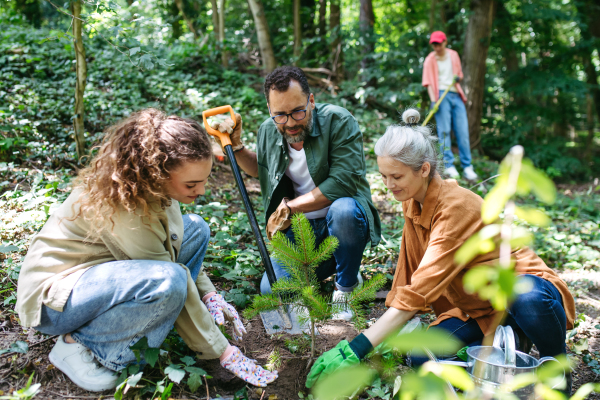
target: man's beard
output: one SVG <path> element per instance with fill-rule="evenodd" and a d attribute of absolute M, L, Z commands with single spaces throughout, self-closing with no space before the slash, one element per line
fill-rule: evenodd
<path fill-rule="evenodd" d="M 286 132 L 287 128 L 286 126 L 282 126 L 283 132 L 281 129 L 280 132 L 281 134 L 289 144 L 299 143 L 304 141 L 308 135 L 312 132 L 313 128 L 313 120 L 311 115 L 306 125 L 301 128 L 300 132 L 294 135 L 290 135 Z"/>

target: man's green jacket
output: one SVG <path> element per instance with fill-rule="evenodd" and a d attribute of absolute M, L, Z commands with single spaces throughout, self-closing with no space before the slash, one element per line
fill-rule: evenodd
<path fill-rule="evenodd" d="M 354 117 L 344 108 L 329 104 L 316 104 L 313 114 L 313 130 L 305 140 L 304 145 L 309 172 L 315 184 L 327 199 L 333 202 L 338 198 L 351 197 L 359 203 L 368 219 L 371 245 L 376 246 L 380 240 L 380 219 L 372 202 L 370 189 L 367 179 L 362 134 Z M 259 177 L 265 212 L 265 223 L 284 197 L 295 198 L 292 180 L 285 173 L 289 165 L 288 146 L 270 117 L 259 127 L 257 149 Z"/>

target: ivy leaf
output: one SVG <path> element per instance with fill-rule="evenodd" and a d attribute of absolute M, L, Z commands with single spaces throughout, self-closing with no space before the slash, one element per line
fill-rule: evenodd
<path fill-rule="evenodd" d="M 191 374 L 198 374 L 202 376 L 208 375 L 207 374 L 207 372 L 201 368 L 189 366 L 187 367 L 184 368 L 184 369 Z"/>
<path fill-rule="evenodd" d="M 150 367 L 154 367 L 157 361 L 159 356 L 160 350 L 159 348 L 149 348 L 145 350 L 144 355 L 144 359 L 152 366 Z"/>
<path fill-rule="evenodd" d="M 152 70 L 154 67 L 151 56 L 149 54 L 145 54 L 140 57 L 138 65 L 142 68 L 146 70 Z"/>
<path fill-rule="evenodd" d="M 200 374 L 196 373 L 191 373 L 187 383 L 192 393 L 194 393 L 202 384 L 202 378 Z"/>
<path fill-rule="evenodd" d="M 167 374 L 170 380 L 178 384 L 179 384 L 184 377 L 185 375 L 185 371 L 183 370 L 178 366 L 174 364 L 170 364 L 165 370 L 165 374 Z"/>
<path fill-rule="evenodd" d="M 196 361 L 193 357 L 187 356 L 184 357 L 180 360 L 188 366 L 194 365 L 196 362 Z"/>
<path fill-rule="evenodd" d="M 19 251 L 19 247 L 12 245 L 0 245 L 0 253 L 2 253 L 7 254 L 12 252 Z"/>
<path fill-rule="evenodd" d="M 27 343 L 23 341 L 17 341 L 14 343 L 12 343 L 9 349 L 12 352 L 22 353 L 25 354 L 28 352 L 29 348 Z"/>

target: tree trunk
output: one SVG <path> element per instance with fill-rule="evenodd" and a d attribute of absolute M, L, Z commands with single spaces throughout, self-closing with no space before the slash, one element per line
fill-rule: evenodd
<path fill-rule="evenodd" d="M 195 40 L 198 40 L 199 36 L 198 32 L 195 28 L 193 22 L 186 13 L 184 7 L 183 0 L 175 0 L 175 3 L 188 28 L 193 35 Z"/>
<path fill-rule="evenodd" d="M 319 21 L 318 25 L 319 31 L 319 35 L 321 39 L 322 42 L 325 42 L 326 32 L 326 20 L 327 4 L 327 0 L 319 0 Z"/>
<path fill-rule="evenodd" d="M 363 71 L 363 75 L 365 75 L 366 71 L 372 64 L 372 54 L 374 51 L 375 40 L 374 31 L 375 18 L 372 4 L 372 0 L 360 0 L 360 4 L 359 25 L 362 38 L 364 42 L 363 47 L 363 58 L 361 64 Z M 367 86 L 375 86 L 376 82 L 376 78 L 368 78 Z"/>
<path fill-rule="evenodd" d="M 84 120 L 84 94 L 87 76 L 87 68 L 85 56 L 85 50 L 82 35 L 82 22 L 80 18 L 81 12 L 81 0 L 77 0 L 72 3 L 73 21 L 73 27 L 74 45 L 76 60 L 76 76 L 75 99 L 75 108 L 74 112 L 75 116 L 73 120 L 74 126 L 74 136 L 78 158 L 84 157 L 85 153 Z"/>
<path fill-rule="evenodd" d="M 225 48 L 225 10 L 226 0 L 218 0 L 218 6 L 219 12 L 218 16 L 219 20 L 219 41 L 221 49 L 221 60 L 223 67 L 227 67 L 229 60 L 229 55 Z"/>
<path fill-rule="evenodd" d="M 464 81 L 463 85 L 468 100 L 466 106 L 469 125 L 469 132 L 471 148 L 480 148 L 481 134 L 481 122 L 485 83 L 486 63 L 487 55 L 489 47 L 493 18 L 494 0 L 471 0 L 471 10 L 472 14 L 469 20 L 465 37 L 463 62 L 464 68 Z"/>
<path fill-rule="evenodd" d="M 219 28 L 219 10 L 217 2 L 217 0 L 211 0 L 212 16 L 211 14 L 213 25 L 213 30 L 218 41 L 220 29 Z"/>
<path fill-rule="evenodd" d="M 293 0 L 293 10 L 294 32 L 294 47 L 293 51 L 294 61 L 294 65 L 297 65 L 300 56 L 302 35 L 301 29 L 300 6 L 300 0 Z"/>
<path fill-rule="evenodd" d="M 429 18 L 429 27 L 430 33 L 434 31 L 435 25 L 435 14 L 436 10 L 437 0 L 431 0 L 431 6 Z"/>
<path fill-rule="evenodd" d="M 330 11 L 329 30 L 333 39 L 331 42 L 332 66 L 333 75 L 336 82 L 342 81 L 344 76 L 344 65 L 343 61 L 344 57 L 342 46 L 340 0 L 330 0 Z"/>
<path fill-rule="evenodd" d="M 276 68 L 276 61 L 273 50 L 268 25 L 264 10 L 263 5 L 261 0 L 248 0 L 254 20 L 257 33 L 257 37 L 263 65 L 264 72 L 268 74 Z"/>

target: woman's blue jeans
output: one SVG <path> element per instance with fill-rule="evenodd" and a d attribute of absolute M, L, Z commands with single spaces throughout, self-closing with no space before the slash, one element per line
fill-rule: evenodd
<path fill-rule="evenodd" d="M 561 354 L 566 354 L 566 314 L 563 306 L 562 297 L 560 293 L 553 284 L 539 277 L 531 275 L 522 275 L 518 279 L 528 279 L 532 284 L 532 290 L 519 296 L 513 304 L 503 325 L 510 325 L 515 332 L 521 331 L 536 345 L 541 357 L 550 356 L 554 357 Z M 476 321 L 472 318 L 464 322 L 457 318 L 450 318 L 440 323 L 436 327 L 447 331 L 449 336 L 453 336 L 467 346 L 474 346 L 481 345 L 484 336 Z M 412 366 L 420 365 L 429 359 L 419 357 L 411 357 Z"/>
<path fill-rule="evenodd" d="M 331 235 L 337 237 L 339 245 L 332 257 L 319 265 L 316 270 L 317 278 L 321 281 L 336 273 L 336 286 L 338 290 L 349 292 L 357 286 L 357 277 L 360 267 L 363 252 L 370 239 L 368 221 L 360 205 L 352 198 L 339 198 L 332 203 L 325 218 L 321 218 L 309 220 L 316 237 L 316 245 L 319 246 L 327 236 Z M 286 278 L 290 276 L 283 265 L 273 258 L 270 259 L 277 279 Z M 271 287 L 265 272 L 260 285 L 261 293 L 271 293 Z M 284 232 L 288 239 L 294 242 L 293 230 L 289 228 Z"/>
<path fill-rule="evenodd" d="M 167 336 L 184 305 L 187 295 L 187 275 L 185 269 L 176 263 L 150 260 L 127 260 L 103 263 L 90 268 L 80 278 L 74 287 L 62 312 L 56 311 L 43 305 L 41 324 L 34 329 L 49 335 L 54 335 L 71 333 L 73 339 L 91 350 L 101 364 L 116 372 L 137 359 L 129 348 L 143 337 L 147 337 L 149 347 L 158 348 Z M 194 281 L 199 274 L 210 238 L 210 229 L 205 221 L 196 214 L 183 215 L 184 227 L 184 235 L 180 252 L 177 262 L 187 266 Z"/>
<path fill-rule="evenodd" d="M 444 159 L 445 168 L 453 167 L 454 157 L 451 148 L 451 130 L 454 130 L 457 141 L 461 166 L 465 168 L 471 165 L 471 157 L 470 142 L 466 109 L 463 101 L 459 94 L 455 92 L 449 92 L 439 106 L 438 111 L 435 115 L 440 149 Z M 443 90 L 438 94 L 442 97 Z"/>

